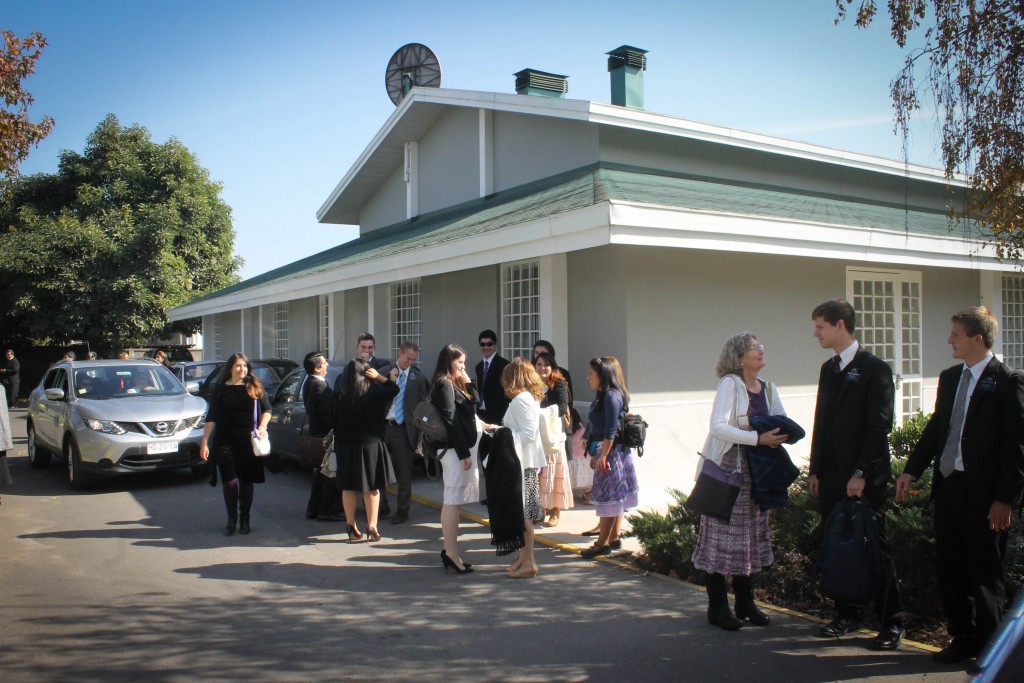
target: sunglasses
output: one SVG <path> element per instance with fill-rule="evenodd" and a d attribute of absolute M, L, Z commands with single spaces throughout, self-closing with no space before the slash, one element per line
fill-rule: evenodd
<path fill-rule="evenodd" d="M 482 347 L 491 347 L 495 346 L 495 342 L 491 341 L 482 341 L 478 344 Z"/>

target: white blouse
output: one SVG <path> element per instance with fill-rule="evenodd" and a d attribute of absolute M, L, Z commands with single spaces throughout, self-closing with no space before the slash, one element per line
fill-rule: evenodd
<path fill-rule="evenodd" d="M 511 430 L 513 437 L 515 449 L 523 468 L 543 468 L 546 464 L 546 457 L 540 433 L 540 425 L 541 413 L 540 402 L 527 391 L 523 391 L 513 398 L 504 417 L 503 425 Z"/>
<path fill-rule="evenodd" d="M 738 426 L 737 416 L 746 416 L 749 408 L 749 399 L 746 387 L 742 379 L 735 374 L 721 377 L 712 408 L 709 433 L 700 455 L 720 465 L 725 453 L 736 444 L 751 446 L 757 445 L 758 435 L 756 431 L 743 429 Z M 770 414 L 775 415 L 786 415 L 785 410 L 773 384 L 766 382 L 765 391 Z M 698 474 L 702 464 L 698 461 Z"/>

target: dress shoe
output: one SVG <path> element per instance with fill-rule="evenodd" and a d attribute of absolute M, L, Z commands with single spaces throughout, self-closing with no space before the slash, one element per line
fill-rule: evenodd
<path fill-rule="evenodd" d="M 588 530 L 581 533 L 582 536 L 598 536 L 600 533 L 600 527 L 595 527 L 592 529 Z"/>
<path fill-rule="evenodd" d="M 622 542 L 620 538 L 609 542 L 609 546 L 611 550 L 616 551 L 621 550 L 622 546 Z"/>
<path fill-rule="evenodd" d="M 837 638 L 859 629 L 860 621 L 856 618 L 840 616 L 835 619 L 830 623 L 822 628 L 819 633 L 819 637 L 828 638 Z"/>
<path fill-rule="evenodd" d="M 317 515 L 317 520 L 321 522 L 345 522 L 345 517 L 341 515 Z"/>
<path fill-rule="evenodd" d="M 408 513 L 397 512 L 391 519 L 390 523 L 395 525 L 404 523 L 408 521 L 409 517 Z"/>
<path fill-rule="evenodd" d="M 875 638 L 871 642 L 871 648 L 877 650 L 894 650 L 900 645 L 905 634 L 905 630 L 901 624 L 891 624 L 881 630 Z"/>
<path fill-rule="evenodd" d="M 581 551 L 580 554 L 581 558 L 590 559 L 599 556 L 609 556 L 611 553 L 611 549 L 609 545 L 599 545 L 595 544 L 588 548 Z"/>
<path fill-rule="evenodd" d="M 938 663 L 943 664 L 956 664 L 977 656 L 980 650 L 975 644 L 964 638 L 956 637 L 945 649 L 933 654 L 933 660 Z"/>

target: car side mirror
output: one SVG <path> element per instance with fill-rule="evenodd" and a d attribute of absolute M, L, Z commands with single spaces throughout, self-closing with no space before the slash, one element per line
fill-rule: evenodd
<path fill-rule="evenodd" d="M 200 383 L 196 381 L 188 381 L 184 385 L 188 393 L 193 395 L 197 395 L 199 391 L 200 387 Z"/>
<path fill-rule="evenodd" d="M 56 401 L 64 400 L 65 396 L 64 390 L 60 388 L 47 388 L 44 392 L 45 396 L 47 400 Z"/>

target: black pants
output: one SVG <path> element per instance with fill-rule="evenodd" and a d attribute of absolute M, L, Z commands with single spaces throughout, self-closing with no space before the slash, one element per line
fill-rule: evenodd
<path fill-rule="evenodd" d="M 983 646 L 997 629 L 1002 618 L 1006 591 L 1006 577 L 1004 561 L 1008 536 L 1007 532 L 994 532 L 989 527 L 987 512 L 972 506 L 968 496 L 965 475 L 960 471 L 933 483 L 935 494 L 935 528 L 939 593 L 948 622 L 949 635 L 973 641 L 979 647 Z"/>
<path fill-rule="evenodd" d="M 318 466 L 313 474 L 311 492 L 307 507 L 307 516 L 315 515 L 319 517 L 330 516 L 342 516 L 342 508 L 341 497 L 336 487 L 334 479 L 324 476 Z"/>
<path fill-rule="evenodd" d="M 397 514 L 402 515 L 408 515 L 411 507 L 412 479 L 412 471 L 415 454 L 414 450 L 409 444 L 405 426 L 388 422 L 385 428 L 385 444 L 390 455 L 395 472 L 397 491 Z M 382 494 L 386 500 L 386 491 L 382 490 Z"/>
<path fill-rule="evenodd" d="M 902 624 L 902 604 L 896 570 L 885 534 L 885 491 L 870 491 L 865 489 L 864 500 L 870 504 L 874 515 L 879 540 L 887 575 L 886 586 L 875 598 L 875 609 L 882 629 L 891 624 Z M 841 504 L 846 498 L 846 486 L 848 479 L 841 482 L 837 480 L 827 481 L 822 479 L 819 495 L 819 509 L 824 523 L 837 504 Z M 835 606 L 840 616 L 860 620 L 865 606 L 862 602 L 836 601 Z"/>
<path fill-rule="evenodd" d="M 7 404 L 9 409 L 13 409 L 17 400 L 20 387 L 20 383 L 4 383 L 3 386 L 6 396 Z"/>

